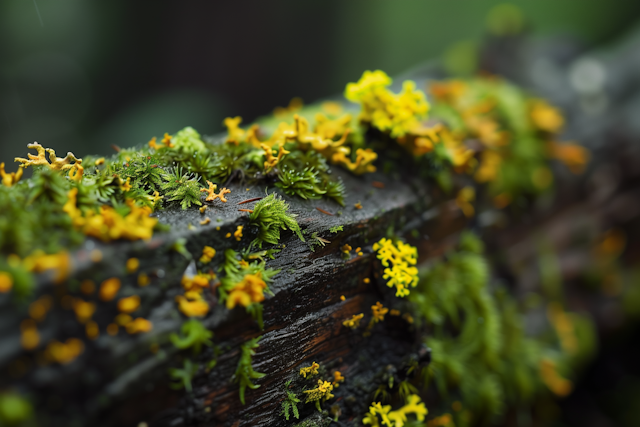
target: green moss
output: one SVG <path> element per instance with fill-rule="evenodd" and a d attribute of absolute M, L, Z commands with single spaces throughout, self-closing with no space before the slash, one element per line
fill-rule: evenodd
<path fill-rule="evenodd" d="M 209 347 L 213 344 L 211 340 L 213 336 L 213 332 L 209 331 L 199 320 L 193 318 L 184 322 L 181 328 L 182 337 L 173 332 L 170 336 L 170 339 L 174 346 L 179 349 L 183 349 L 192 348 L 194 353 L 195 354 L 199 354 L 203 345 Z"/>
<path fill-rule="evenodd" d="M 295 219 L 295 215 L 288 213 L 289 205 L 280 197 L 273 192 L 257 203 L 249 217 L 250 224 L 258 227 L 258 234 L 256 238 L 252 243 L 252 246 L 257 246 L 261 248 L 263 243 L 275 244 L 279 243 L 281 230 L 291 230 L 304 242 L 305 240 Z"/>
<path fill-rule="evenodd" d="M 255 350 L 258 346 L 258 342 L 262 337 L 257 337 L 242 344 L 240 351 L 240 356 L 233 380 L 239 384 L 239 392 L 240 400 L 243 405 L 245 404 L 245 388 L 256 389 L 261 386 L 251 383 L 252 379 L 258 379 L 263 378 L 266 374 L 256 372 L 252 366 L 252 358 L 255 354 Z"/>

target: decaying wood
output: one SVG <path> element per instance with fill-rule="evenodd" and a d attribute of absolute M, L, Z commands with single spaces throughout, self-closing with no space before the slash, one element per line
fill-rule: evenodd
<path fill-rule="evenodd" d="M 241 307 L 230 311 L 216 304 L 215 290 L 207 297 L 213 310 L 203 323 L 215 333 L 214 341 L 222 351 L 216 367 L 208 372 L 204 365 L 215 356 L 210 348 L 194 359 L 201 363 L 193 380 L 193 393 L 169 388 L 168 368 L 181 366 L 181 358 L 193 356 L 180 352 L 170 342 L 168 336 L 178 331 L 184 320 L 176 313 L 174 297 L 181 293 L 179 281 L 191 261 L 174 248 L 180 238 L 193 258 L 198 258 L 205 245 L 214 247 L 218 253 L 211 264 L 214 269 L 221 262 L 224 248 L 243 249 L 256 236 L 248 224 L 248 213 L 238 211 L 239 202 L 264 196 L 264 188 L 231 185 L 227 204 L 216 203 L 202 214 L 197 210 L 165 210 L 156 215 L 172 227 L 170 233 L 158 234 L 149 242 L 125 242 L 106 245 L 90 240 L 74 253 L 72 276 L 76 283 L 88 277 L 98 283 L 114 275 L 123 278 L 122 296 L 135 293 L 141 296 L 142 306 L 136 314 L 153 322 L 152 332 L 135 336 L 105 334 L 87 344 L 84 354 L 68 366 L 41 366 L 23 354 L 19 342 L 20 320 L 26 316 L 26 308 L 0 299 L 0 366 L 7 383 L 37 397 L 44 403 L 39 408 L 51 425 L 138 425 L 141 421 L 151 426 L 207 425 L 252 426 L 292 425 L 294 421 L 285 422 L 279 405 L 284 397 L 284 383 L 298 375 L 300 367 L 318 362 L 325 370 L 338 369 L 348 380 L 334 391 L 335 398 L 324 406 L 338 405 L 340 425 L 353 425 L 369 403 L 376 385 L 383 380 L 387 369 L 401 370 L 411 357 L 428 364 L 429 354 L 399 315 L 377 325 L 371 338 L 342 326 L 342 322 L 356 313 L 368 312 L 370 306 L 382 300 L 386 306 L 403 310 L 403 302 L 396 298 L 381 278 L 371 245 L 391 230 L 419 248 L 420 263 L 439 257 L 455 244 L 459 230 L 471 226 L 483 235 L 493 256 L 504 253 L 500 270 L 493 273 L 507 281 L 515 294 L 523 294 L 538 287 L 535 252 L 540 236 L 547 238 L 560 256 L 563 276 L 571 278 L 590 258 L 586 254 L 589 244 L 573 245 L 575 234 L 593 243 L 599 232 L 636 221 L 640 213 L 639 128 L 629 118 L 640 117 L 640 110 L 627 100 L 637 100 L 639 93 L 634 75 L 621 73 L 633 90 L 627 94 L 617 89 L 622 82 L 602 89 L 609 97 L 608 109 L 589 119 L 589 114 L 579 108 L 581 94 L 550 91 L 527 76 L 528 65 L 549 54 L 553 65 L 557 66 L 559 79 L 568 78 L 567 58 L 553 64 L 553 50 L 525 50 L 524 63 L 510 60 L 506 65 L 490 47 L 486 52 L 484 61 L 489 71 L 504 73 L 564 106 L 569 118 L 567 136 L 577 138 L 593 150 L 593 161 L 589 171 L 579 178 L 558 169 L 555 194 L 535 203 L 500 211 L 484 205 L 478 215 L 468 220 L 457 207 L 451 195 L 402 174 L 400 178 L 379 173 L 357 177 L 335 169 L 348 190 L 345 209 L 330 201 L 304 201 L 286 196 L 308 242 L 286 233 L 282 241 L 285 246 L 275 259 L 267 262 L 268 268 L 280 269 L 271 288 L 275 295 L 264 302 L 264 329 L 262 332 Z M 256 390 L 247 390 L 245 406 L 238 399 L 238 385 L 232 382 L 241 344 L 252 337 L 262 336 L 253 365 L 255 370 L 266 374 Z M 57 308 L 49 314 L 41 332 L 43 341 L 84 335 L 71 310 Z M 631 66 L 622 60 L 640 48 L 640 43 L 632 44 L 599 61 L 609 73 Z M 140 270 L 151 277 L 151 285 L 138 289 L 135 274 L 126 274 L 125 261 L 132 256 L 140 260 Z M 99 323 L 108 323 L 117 313 L 112 304 L 101 304 L 94 318 Z M 312 417 L 319 425 L 331 419 L 317 413 L 312 405 L 301 406 L 301 418 Z M 37 294 L 56 293 L 56 285 L 47 276 L 40 277 Z M 363 249 L 363 255 L 342 259 L 340 249 L 345 244 Z M 411 76 L 420 84 L 439 72 L 431 66 Z M 310 250 L 309 241 L 313 233 L 331 242 Z M 244 224 L 244 236 L 240 242 L 225 236 Z M 594 303 L 575 297 L 604 323 Z M 95 248 L 102 252 L 102 261 L 92 262 L 91 253 Z M 523 41 L 511 40 L 513 49 L 523 49 Z M 332 226 L 344 226 L 340 233 L 328 232 Z M 212 218 L 208 225 L 199 225 L 205 217 Z M 362 210 L 353 205 L 362 202 Z M 251 202 L 241 207 L 251 209 Z"/>

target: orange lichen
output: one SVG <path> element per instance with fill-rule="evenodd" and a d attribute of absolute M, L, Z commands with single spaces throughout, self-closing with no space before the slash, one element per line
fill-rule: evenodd
<path fill-rule="evenodd" d="M 205 316 L 208 312 L 210 308 L 208 303 L 203 299 L 201 294 L 197 291 L 187 291 L 184 296 L 180 295 L 176 297 L 176 302 L 178 302 L 178 308 L 185 316 L 190 317 L 198 317 Z"/>
<path fill-rule="evenodd" d="M 203 274 L 198 274 L 192 277 L 190 277 L 185 275 L 182 277 L 181 284 L 186 291 L 200 291 L 209 287 L 210 283 L 211 276 Z"/>
<path fill-rule="evenodd" d="M 216 251 L 213 247 L 209 246 L 205 246 L 202 251 L 202 254 L 199 260 L 200 262 L 205 264 L 210 262 L 214 257 L 216 253 Z"/>
<path fill-rule="evenodd" d="M 344 382 L 345 381 L 345 377 L 342 375 L 340 371 L 335 371 L 333 374 L 334 379 L 332 383 L 333 386 L 337 388 L 338 387 L 340 382 Z"/>
<path fill-rule="evenodd" d="M 20 163 L 22 168 L 30 166 L 47 166 L 52 169 L 58 171 L 66 171 L 74 167 L 71 163 L 72 161 L 81 163 L 81 159 L 76 158 L 70 151 L 64 158 L 58 158 L 53 149 L 45 148 L 38 143 L 35 142 L 27 145 L 28 149 L 35 149 L 39 153 L 35 156 L 31 154 L 27 154 L 28 158 L 26 159 L 17 157 L 13 160 Z M 48 153 L 49 160 L 48 161 L 45 153 Z"/>
<path fill-rule="evenodd" d="M 214 193 L 217 189 L 217 185 L 212 183 L 212 182 L 207 180 L 208 188 L 204 188 L 200 189 L 201 192 L 205 192 L 208 194 L 205 201 L 212 202 L 219 198 L 221 202 L 227 203 L 227 199 L 223 196 L 232 192 L 226 188 L 221 189 L 219 194 Z"/>
<path fill-rule="evenodd" d="M 131 200 L 126 201 L 127 206 L 130 208 L 130 212 L 124 216 L 120 215 L 114 208 L 106 205 L 101 206 L 99 212 L 91 210 L 87 211 L 84 215 L 76 206 L 76 201 L 78 189 L 73 187 L 68 193 L 68 201 L 62 208 L 72 219 L 74 226 L 79 229 L 86 235 L 94 237 L 107 242 L 113 240 L 121 239 L 136 240 L 143 239 L 147 240 L 151 238 L 153 234 L 153 230 L 159 220 L 149 216 L 152 212 L 151 208 L 138 206 Z"/>
<path fill-rule="evenodd" d="M 165 133 L 161 142 L 165 147 L 170 148 L 174 147 L 174 144 L 170 141 L 172 140 L 172 136 L 167 133 Z"/>
<path fill-rule="evenodd" d="M 225 143 L 231 143 L 237 145 L 241 142 L 245 140 L 245 136 L 246 132 L 238 126 L 242 121 L 241 117 L 238 116 L 233 118 L 229 117 L 224 119 L 223 124 L 227 127 L 228 131 L 228 135 Z"/>
<path fill-rule="evenodd" d="M 39 250 L 37 250 L 23 260 L 24 267 L 29 271 L 39 273 L 50 270 L 54 270 L 56 271 L 53 278 L 54 283 L 58 284 L 63 282 L 69 275 L 71 268 L 71 258 L 68 252 L 62 251 L 56 254 L 46 254 Z"/>
<path fill-rule="evenodd" d="M 556 133 L 560 131 L 564 124 L 564 119 L 559 110 L 542 100 L 533 100 L 530 105 L 530 115 L 533 125 L 540 130 L 551 133 Z"/>
<path fill-rule="evenodd" d="M 76 338 L 68 338 L 65 343 L 54 341 L 48 344 L 45 351 L 46 358 L 50 361 L 61 364 L 68 364 L 77 358 L 84 350 L 84 343 L 80 340 Z"/>
<path fill-rule="evenodd" d="M 13 279 L 11 275 L 9 273 L 5 272 L 0 272 L 0 293 L 6 293 L 10 291 L 12 289 L 13 285 Z"/>
<path fill-rule="evenodd" d="M 148 146 L 153 149 L 157 150 L 161 148 L 161 147 L 162 146 L 157 144 L 157 139 L 155 136 L 148 142 Z"/>
<path fill-rule="evenodd" d="M 117 306 L 119 311 L 125 313 L 131 313 L 138 309 L 140 302 L 140 297 L 137 295 L 132 295 L 132 296 L 121 298 L 118 302 Z"/>
<path fill-rule="evenodd" d="M 563 162 L 573 174 L 581 174 L 584 170 L 590 158 L 590 152 L 585 148 L 576 144 L 566 143 L 561 144 L 551 141 L 548 146 L 548 152 L 550 156 Z"/>
<path fill-rule="evenodd" d="M 96 308 L 96 304 L 92 302 L 88 302 L 78 298 L 73 300 L 72 307 L 76 315 L 77 321 L 83 324 L 90 320 L 95 312 Z"/>
<path fill-rule="evenodd" d="M 110 301 L 114 299 L 121 286 L 121 282 L 120 279 L 114 277 L 103 281 L 100 287 L 99 294 L 100 299 L 104 301 Z"/>
<path fill-rule="evenodd" d="M 3 185 L 8 186 L 6 187 L 11 187 L 18 182 L 21 178 L 23 174 L 23 169 L 25 168 L 19 167 L 16 172 L 11 172 L 9 173 L 5 172 L 5 163 L 0 163 L 0 177 Z"/>
<path fill-rule="evenodd" d="M 238 304 L 246 307 L 252 303 L 261 302 L 265 299 L 264 292 L 267 286 L 265 282 L 262 278 L 262 272 L 258 272 L 254 274 L 246 274 L 241 281 L 234 285 L 234 286 L 230 291 L 226 303 L 227 309 L 232 309 Z"/>
<path fill-rule="evenodd" d="M 117 335 L 119 331 L 119 327 L 118 325 L 114 323 L 110 323 L 107 327 L 106 329 L 107 333 L 111 336 L 113 336 Z"/>
<path fill-rule="evenodd" d="M 139 267 L 140 263 L 138 259 L 136 258 L 129 258 L 126 262 L 126 269 L 128 273 L 133 273 L 137 271 Z"/>
<path fill-rule="evenodd" d="M 141 333 L 148 332 L 153 328 L 152 322 L 146 319 L 142 318 L 137 318 L 126 324 L 125 326 L 127 333 L 132 334 L 136 334 Z"/>
<path fill-rule="evenodd" d="M 207 218 L 203 219 L 205 220 L 200 221 L 200 225 L 208 225 L 211 221 L 211 219 L 207 217 Z"/>
<path fill-rule="evenodd" d="M 280 161 L 285 155 L 290 153 L 290 151 L 285 150 L 283 146 L 279 147 L 277 156 L 273 156 L 272 148 L 265 144 L 261 144 L 260 147 L 264 150 L 266 159 L 264 163 L 264 168 L 266 172 L 271 171 Z"/>
<path fill-rule="evenodd" d="M 389 311 L 389 309 L 384 307 L 379 301 L 375 305 L 371 306 L 372 313 L 373 317 L 372 319 L 376 323 L 380 321 L 383 321 L 384 319 L 385 314 Z"/>
<path fill-rule="evenodd" d="M 578 341 L 576 336 L 573 322 L 570 316 L 565 312 L 560 304 L 556 302 L 550 302 L 547 308 L 547 316 L 557 333 L 562 347 L 568 354 L 576 354 L 578 350 Z"/>
<path fill-rule="evenodd" d="M 236 240 L 239 241 L 240 241 L 243 235 L 243 227 L 244 226 L 241 225 L 237 226 L 236 230 L 233 234 Z"/>

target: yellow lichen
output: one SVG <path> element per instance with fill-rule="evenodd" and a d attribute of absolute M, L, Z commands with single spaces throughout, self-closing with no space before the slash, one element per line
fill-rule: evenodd
<path fill-rule="evenodd" d="M 261 272 L 256 272 L 258 273 L 245 275 L 241 281 L 234 285 L 234 286 L 229 293 L 226 303 L 227 309 L 232 309 L 238 304 L 246 307 L 252 303 L 261 302 L 265 299 L 264 295 L 264 291 L 267 287 L 265 282 L 261 276 Z"/>
<path fill-rule="evenodd" d="M 530 115 L 533 125 L 540 130 L 551 133 L 555 133 L 559 132 L 564 124 L 564 119 L 560 111 L 542 100 L 537 99 L 532 101 L 530 105 Z"/>
<path fill-rule="evenodd" d="M 3 184 L 8 187 L 11 187 L 18 182 L 21 178 L 23 174 L 23 168 L 19 167 L 17 171 L 9 173 L 5 172 L 5 163 L 0 163 L 0 177 Z"/>
<path fill-rule="evenodd" d="M 303 368 L 300 369 L 299 374 L 299 375 L 304 377 L 305 378 L 313 376 L 318 374 L 318 369 L 320 366 L 317 362 L 313 362 L 311 366 Z"/>
<path fill-rule="evenodd" d="M 229 117 L 224 119 L 223 124 L 227 127 L 228 131 L 228 135 L 225 143 L 231 143 L 237 145 L 241 142 L 244 141 L 246 132 L 238 126 L 242 121 L 241 117 L 238 116 L 233 118 Z"/>
<path fill-rule="evenodd" d="M 408 420 L 406 415 L 411 414 L 415 415 L 417 421 L 422 422 L 428 413 L 427 409 L 419 396 L 412 394 L 407 397 L 405 405 L 398 410 L 392 411 L 390 405 L 382 406 L 380 402 L 374 403 L 370 406 L 369 411 L 365 416 L 363 420 L 363 424 L 368 424 L 374 427 L 384 426 L 391 427 L 403 427 Z M 380 415 L 380 421 L 378 418 Z"/>
<path fill-rule="evenodd" d="M 415 265 L 417 262 L 417 248 L 399 241 L 395 244 L 389 239 L 383 238 L 372 246 L 377 253 L 377 257 L 385 268 L 383 278 L 388 280 L 387 286 L 391 287 L 396 286 L 396 296 L 403 297 L 410 293 L 409 288 L 417 286 L 418 278 L 418 271 Z"/>
<path fill-rule="evenodd" d="M 372 320 L 375 320 L 376 323 L 380 321 L 384 321 L 384 317 L 385 315 L 389 310 L 390 309 L 384 307 L 379 301 L 375 305 L 371 306 L 372 313 L 373 317 Z"/>
<path fill-rule="evenodd" d="M 359 117 L 361 121 L 370 123 L 374 127 L 384 132 L 389 132 L 392 137 L 396 138 L 408 134 L 420 126 L 420 121 L 426 118 L 429 109 L 429 105 L 423 92 L 416 89 L 414 81 L 404 81 L 402 93 L 395 94 L 387 88 L 393 81 L 381 70 L 372 71 L 365 71 L 358 83 L 349 83 L 346 88 L 344 96 L 350 101 L 361 104 L 362 111 Z"/>
<path fill-rule="evenodd" d="M 90 320 L 95 312 L 96 308 L 96 304 L 92 302 L 88 302 L 78 298 L 73 300 L 72 307 L 76 315 L 77 321 L 83 324 Z"/>
<path fill-rule="evenodd" d="M 100 299 L 104 301 L 110 301 L 114 299 L 121 286 L 121 282 L 120 279 L 114 277 L 106 280 L 102 282 L 100 287 L 99 294 Z"/>
<path fill-rule="evenodd" d="M 327 400 L 334 397 L 331 393 L 333 389 L 333 385 L 328 381 L 318 380 L 318 386 L 313 389 L 303 391 L 308 395 L 305 403 L 314 402 L 318 402 L 321 400 Z"/>
<path fill-rule="evenodd" d="M 153 325 L 149 320 L 142 318 L 136 318 L 136 319 L 126 324 L 125 328 L 128 334 L 134 334 L 148 332 L 152 329 Z"/>
<path fill-rule="evenodd" d="M 573 174 L 579 174 L 583 172 L 589 160 L 590 156 L 589 150 L 579 145 L 567 143 L 561 144 L 553 142 L 550 142 L 548 148 L 548 152 L 550 156 L 563 162 L 570 170 Z"/>
<path fill-rule="evenodd" d="M 47 313 L 51 308 L 53 304 L 52 297 L 48 295 L 44 295 L 29 305 L 29 313 L 30 317 L 40 323 L 45 317 Z"/>
<path fill-rule="evenodd" d="M 132 295 L 132 296 L 121 298 L 118 302 L 117 306 L 119 311 L 125 313 L 131 313 L 135 311 L 139 307 L 140 303 L 140 297 L 137 295 Z"/>
<path fill-rule="evenodd" d="M 126 262 L 126 269 L 128 273 L 133 273 L 137 271 L 139 267 L 140 263 L 138 259 L 136 258 L 129 258 Z"/>
<path fill-rule="evenodd" d="M 13 285 L 13 279 L 11 275 L 9 273 L 5 272 L 0 272 L 0 293 L 6 293 L 10 291 L 12 289 Z"/>
<path fill-rule="evenodd" d="M 364 313 L 359 313 L 361 314 L 354 315 L 349 319 L 343 321 L 343 325 L 349 328 L 354 330 L 358 328 L 360 324 L 361 319 L 364 317 Z"/>
<path fill-rule="evenodd" d="M 150 283 L 150 279 L 146 273 L 140 273 L 137 278 L 137 282 L 140 287 L 142 287 L 146 286 Z"/>
<path fill-rule="evenodd" d="M 236 230 L 233 234 L 236 240 L 239 241 L 240 241 L 243 235 L 243 227 L 244 226 L 241 225 L 237 226 Z"/>
<path fill-rule="evenodd" d="M 178 302 L 179 309 L 185 316 L 190 317 L 200 317 L 205 316 L 208 312 L 210 307 L 208 303 L 203 299 L 201 294 L 197 291 L 187 291 L 184 296 L 180 295 L 176 297 L 176 302 Z"/>
<path fill-rule="evenodd" d="M 261 144 L 261 148 L 264 150 L 266 159 L 264 163 L 264 168 L 266 172 L 271 171 L 280 161 L 285 155 L 290 153 L 289 151 L 285 150 L 283 146 L 280 146 L 278 152 L 277 156 L 273 156 L 272 148 L 265 144 Z"/>
<path fill-rule="evenodd" d="M 202 254 L 199 260 L 200 262 L 205 264 L 210 262 L 212 260 L 216 253 L 216 251 L 213 247 L 209 246 L 205 246 L 202 251 Z"/>
<path fill-rule="evenodd" d="M 332 383 L 333 386 L 337 388 L 338 387 L 340 382 L 344 382 L 345 381 L 345 377 L 342 375 L 340 371 L 335 371 L 333 374 L 334 379 Z"/>
<path fill-rule="evenodd" d="M 53 170 L 62 171 L 66 171 L 74 167 L 71 161 L 81 163 L 82 160 L 77 158 L 70 152 L 63 158 L 58 158 L 53 149 L 46 149 L 38 143 L 36 142 L 27 145 L 28 148 L 36 150 L 38 154 L 35 156 L 27 153 L 28 159 L 16 157 L 14 161 L 21 163 L 21 167 L 36 166 L 47 166 Z M 49 160 L 47 160 L 46 152 L 48 154 Z"/>
<path fill-rule="evenodd" d="M 142 239 L 148 240 L 152 237 L 154 228 L 159 220 L 149 216 L 152 212 L 151 208 L 138 206 L 131 200 L 126 201 L 127 206 L 130 208 L 130 212 L 124 216 L 120 215 L 114 208 L 106 205 L 101 206 L 99 213 L 93 210 L 89 210 L 84 214 L 77 208 L 76 203 L 78 188 L 73 188 L 68 193 L 68 201 L 62 208 L 72 219 L 74 226 L 88 236 L 94 237 L 106 242 L 119 239 L 137 240 Z"/>
<path fill-rule="evenodd" d="M 23 260 L 23 266 L 29 271 L 39 273 L 50 270 L 54 270 L 55 272 L 53 279 L 54 283 L 58 284 L 63 282 L 68 277 L 71 270 L 71 257 L 68 252 L 64 251 L 54 254 L 46 254 L 40 250 L 37 250 Z"/>
<path fill-rule="evenodd" d="M 214 192 L 217 190 L 217 185 L 207 180 L 208 188 L 203 188 L 199 190 L 202 192 L 206 192 L 207 194 L 205 201 L 212 202 L 219 198 L 221 202 L 227 203 L 227 199 L 223 196 L 232 192 L 226 188 L 222 188 L 218 194 Z"/>

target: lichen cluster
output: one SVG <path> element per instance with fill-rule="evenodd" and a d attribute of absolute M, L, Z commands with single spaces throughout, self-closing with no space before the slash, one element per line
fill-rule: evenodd
<path fill-rule="evenodd" d="M 584 169 L 589 154 L 579 146 L 555 142 L 564 120 L 556 109 L 501 80 L 481 78 L 433 83 L 430 87 L 433 105 L 413 81 L 406 81 L 399 95 L 387 89 L 392 80 L 382 71 L 365 72 L 360 81 L 346 85 L 345 98 L 362 106 L 358 119 L 343 113 L 340 104 L 328 103 L 312 119 L 296 104 L 278 113 L 277 125 L 240 128 L 241 117 L 224 119 L 227 135 L 224 142 L 212 143 L 189 127 L 138 148 L 120 149 L 112 158 L 78 158 L 70 152 L 62 158 L 36 142 L 27 146 L 37 152 L 15 160 L 21 165 L 16 172 L 8 172 L 0 163 L 0 292 L 29 303 L 28 315 L 20 323 L 22 349 L 46 364 L 67 364 L 83 354 L 86 344 L 105 333 L 117 337 L 121 329 L 132 335 L 151 331 L 153 323 L 135 314 L 146 301 L 134 291 L 123 288 L 121 279 L 127 275 L 142 289 L 152 281 L 137 258 L 129 258 L 118 275 L 104 279 L 99 285 L 86 278 L 76 290 L 67 286 L 73 261 L 69 251 L 86 241 L 150 240 L 155 232 L 165 230 L 154 214 L 162 209 L 205 209 L 228 202 L 228 182 L 239 181 L 279 188 L 280 192 L 307 200 L 330 199 L 344 207 L 345 187 L 328 166 L 335 165 L 358 175 L 376 172 L 379 153 L 407 154 L 430 182 L 435 182 L 447 192 L 456 191 L 455 204 L 467 218 L 476 214 L 476 185 L 487 189 L 496 208 L 504 208 L 517 198 L 546 191 L 552 183 L 549 159 L 560 159 L 575 173 Z M 572 375 L 590 351 L 588 320 L 566 311 L 558 300 L 547 307 L 551 337 L 526 337 L 517 303 L 503 290 L 490 287 L 490 272 L 478 238 L 465 233 L 456 251 L 419 273 L 417 249 L 396 236 L 382 239 L 365 248 L 344 244 L 333 254 L 350 262 L 353 249 L 358 258 L 373 252 L 383 268 L 382 278 L 398 297 L 408 297 L 402 318 L 415 328 L 433 352 L 433 363 L 412 379 L 400 381 L 395 390 L 393 374 L 371 399 L 396 393 L 407 403 L 395 410 L 379 401 L 372 403 L 362 423 L 398 427 L 408 424 L 408 414 L 422 423 L 428 412 L 417 393 L 433 381 L 441 400 L 461 409 L 443 413 L 428 422 L 465 424 L 490 421 L 504 412 L 504 406 L 527 407 L 546 391 L 562 397 L 572 390 Z M 193 391 L 191 380 L 201 367 L 194 358 L 207 349 L 207 370 L 215 367 L 220 350 L 213 344 L 213 334 L 201 321 L 212 313 L 212 294 L 227 311 L 242 306 L 263 329 L 263 302 L 271 293 L 269 286 L 279 270 L 268 269 L 264 258 L 277 254 L 282 231 L 289 230 L 304 242 L 303 232 L 285 200 L 271 189 L 271 194 L 246 201 L 248 218 L 225 236 L 243 250 L 226 249 L 221 257 L 213 246 L 203 245 L 195 256 L 188 251 L 183 240 L 176 240 L 171 247 L 194 263 L 197 271 L 182 278 L 174 309 L 185 319 L 180 331 L 168 338 L 183 356 L 182 367 L 168 370 L 174 387 Z M 282 415 L 299 417 L 298 403 L 313 403 L 318 410 L 345 378 L 337 370 L 328 381 L 315 362 L 298 370 L 304 384 L 297 394 L 287 388 Z M 72 311 L 85 336 L 42 343 L 38 326 L 57 305 Z M 246 388 L 255 389 L 254 380 L 266 376 L 251 367 L 260 336 L 242 344 L 234 380 L 239 384 L 240 399 L 244 405 Z M 363 335 L 370 336 L 386 316 L 401 316 L 401 310 L 376 302 Z M 63 292 L 31 298 L 35 275 L 46 274 Z M 94 320 L 97 307 L 108 306 L 118 313 L 107 324 Z M 364 312 L 341 321 L 349 334 L 359 329 Z M 102 261 L 102 254 L 97 248 L 87 255 L 93 264 Z M 311 246 L 332 243 L 314 232 Z M 33 168 L 33 178 L 21 180 L 26 167 Z M 0 394 L 0 417 L 3 401 L 15 396 Z M 343 232 L 342 225 L 329 229 L 330 234 Z M 199 225 L 211 227 L 208 216 Z M 363 209 L 359 201 L 352 209 Z"/>

